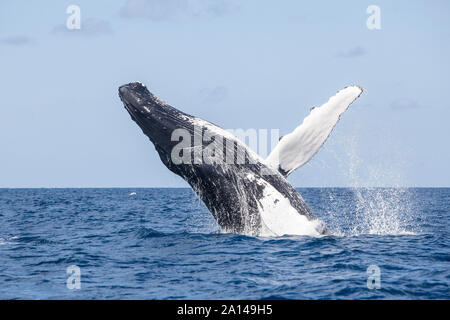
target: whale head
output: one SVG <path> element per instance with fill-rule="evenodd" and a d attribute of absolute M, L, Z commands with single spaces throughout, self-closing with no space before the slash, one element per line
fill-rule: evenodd
<path fill-rule="evenodd" d="M 192 124 L 189 122 L 190 116 L 172 107 L 149 91 L 145 85 L 139 82 L 133 82 L 119 87 L 119 96 L 131 117 L 140 127 L 153 143 L 159 152 L 169 154 L 176 142 L 171 139 L 172 132 L 177 129 L 184 129 L 191 131 Z"/>

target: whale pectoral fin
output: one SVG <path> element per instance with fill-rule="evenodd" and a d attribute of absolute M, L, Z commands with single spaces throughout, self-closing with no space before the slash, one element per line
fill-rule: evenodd
<path fill-rule="evenodd" d="M 307 162 L 313 157 L 324 143 L 339 120 L 341 115 L 349 106 L 354 101 L 362 94 L 364 88 L 357 86 L 350 86 L 341 90 L 320 107 L 312 108 L 310 113 L 294 131 L 282 137 L 277 145 L 269 155 L 266 160 L 267 165 L 276 170 L 286 177 L 293 171 Z"/>

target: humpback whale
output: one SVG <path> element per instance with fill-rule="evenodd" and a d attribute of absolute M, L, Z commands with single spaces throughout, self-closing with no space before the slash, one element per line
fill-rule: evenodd
<path fill-rule="evenodd" d="M 145 85 L 139 82 L 133 82 L 119 87 L 119 97 L 131 117 L 153 144 L 163 164 L 171 171 L 185 179 L 212 214 L 223 231 L 256 236 L 278 236 L 287 234 L 317 236 L 329 233 L 324 223 L 313 214 L 299 193 L 286 179 L 288 175 L 311 159 L 325 142 L 342 114 L 364 91 L 360 86 L 349 86 L 339 91 L 324 104 L 319 107 L 312 108 L 310 113 L 294 131 L 282 137 L 278 143 L 266 159 L 262 158 L 231 133 L 210 122 L 183 112 L 173 107 L 150 92 Z"/>

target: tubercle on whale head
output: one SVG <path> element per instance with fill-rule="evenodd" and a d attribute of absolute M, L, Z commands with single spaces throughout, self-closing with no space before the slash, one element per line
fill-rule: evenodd
<path fill-rule="evenodd" d="M 176 129 L 185 127 L 188 124 L 183 121 L 184 114 L 166 103 L 150 92 L 145 85 L 139 82 L 132 82 L 119 87 L 119 96 L 132 119 L 137 123 L 144 133 L 152 141 L 154 145 L 159 147 L 159 149 L 169 153 L 173 146 L 171 139 L 172 132 Z"/>
<path fill-rule="evenodd" d="M 119 96 L 127 109 L 130 113 L 130 110 L 126 107 L 132 107 L 131 111 L 144 113 L 147 112 L 151 112 L 150 108 L 158 107 L 162 107 L 168 105 L 164 101 L 160 99 L 151 93 L 149 91 L 145 85 L 139 82 L 134 82 L 132 83 L 126 84 L 119 87 Z"/>

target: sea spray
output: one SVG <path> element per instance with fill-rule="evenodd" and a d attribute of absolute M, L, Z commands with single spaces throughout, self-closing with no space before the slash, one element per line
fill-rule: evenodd
<path fill-rule="evenodd" d="M 411 190 L 404 187 L 406 180 L 404 170 L 406 163 L 403 157 L 401 146 L 393 146 L 393 140 L 380 142 L 378 146 L 372 147 L 370 153 L 376 161 L 368 161 L 361 156 L 362 148 L 360 144 L 360 127 L 356 124 L 353 129 L 353 133 L 349 135 L 338 134 L 336 137 L 343 152 L 338 153 L 333 150 L 328 151 L 334 156 L 342 175 L 353 194 L 354 202 L 353 212 L 344 219 L 339 219 L 340 223 L 345 222 L 346 226 L 338 225 L 331 223 L 336 230 L 337 234 L 344 235 L 358 235 L 362 234 L 391 235 L 413 234 L 421 231 L 417 226 L 412 224 L 411 200 L 413 202 Z M 339 199 L 330 194 L 330 198 L 334 203 L 335 214 L 340 214 L 339 208 L 346 205 L 339 203 L 347 199 Z M 379 157 L 387 148 L 389 152 L 389 157 Z M 391 152 L 397 150 L 396 154 Z"/>

